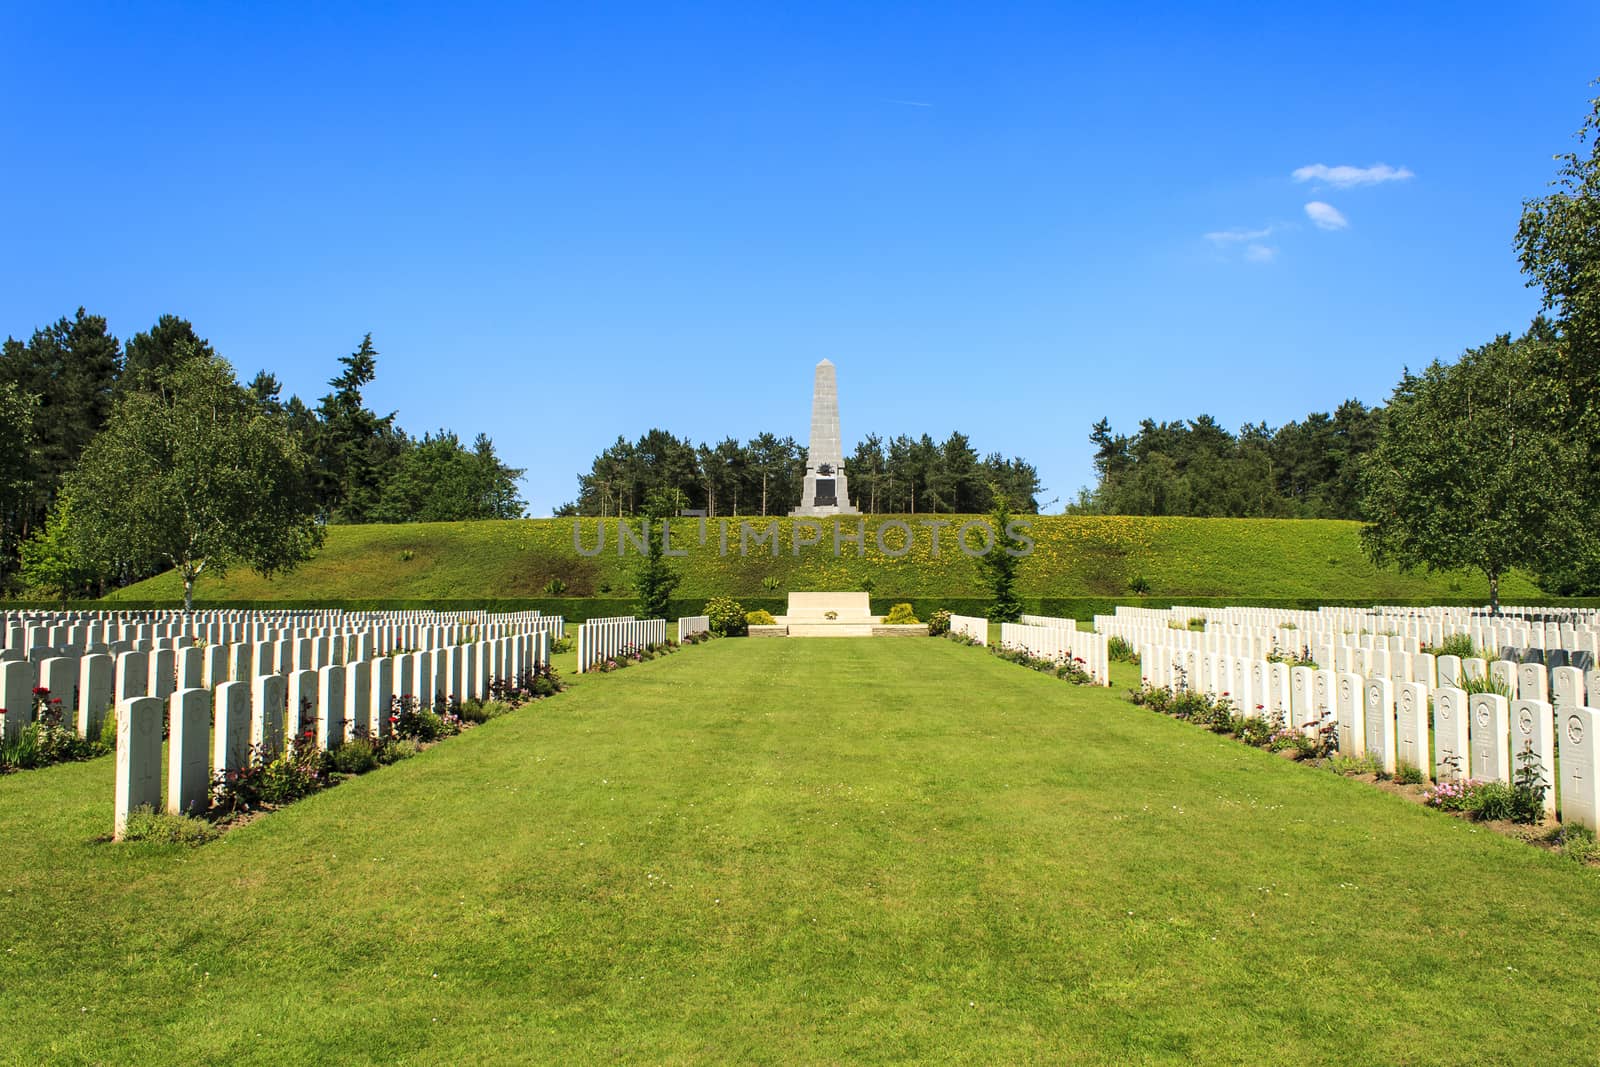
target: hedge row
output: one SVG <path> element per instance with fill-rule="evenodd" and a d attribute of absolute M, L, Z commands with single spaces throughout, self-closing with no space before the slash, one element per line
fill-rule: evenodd
<path fill-rule="evenodd" d="M 546 615 L 560 615 L 573 622 L 592 618 L 635 614 L 636 602 L 630 598 L 539 597 L 535 598 L 196 601 L 196 609 L 279 610 L 340 609 L 352 611 L 387 611 L 414 610 L 511 612 L 537 610 Z M 1175 605 L 1198 607 L 1252 606 L 1293 610 L 1314 610 L 1320 606 L 1366 607 L 1375 603 L 1369 599 L 1211 597 L 1149 598 L 1126 597 L 1023 597 L 1025 613 L 1086 620 L 1097 614 L 1112 614 L 1119 604 L 1163 609 Z M 920 620 L 941 608 L 960 614 L 986 616 L 990 602 L 987 597 L 874 597 L 870 598 L 874 614 L 886 614 L 895 603 L 910 603 Z M 169 601 L 90 601 L 69 601 L 65 607 L 74 610 L 169 610 L 177 606 Z M 1382 603 L 1400 606 L 1438 606 L 1483 607 L 1483 600 L 1445 597 L 1418 599 L 1396 598 Z M 786 609 L 785 596 L 744 596 L 736 598 L 747 611 L 763 609 L 780 616 Z M 1585 598 L 1542 598 L 1523 601 L 1528 606 L 1600 608 L 1600 598 Z M 672 618 L 702 614 L 705 598 L 675 598 L 671 603 Z M 17 601 L 0 603 L 0 611 L 59 609 L 60 602 Z"/>

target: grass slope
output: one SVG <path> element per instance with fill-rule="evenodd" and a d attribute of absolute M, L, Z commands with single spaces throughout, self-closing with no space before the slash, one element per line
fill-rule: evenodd
<path fill-rule="evenodd" d="M 1020 593 L 1028 597 L 1129 596 L 1129 580 L 1142 575 L 1154 597 L 1288 597 L 1379 600 L 1429 597 L 1488 598 L 1482 576 L 1402 575 L 1373 568 L 1359 550 L 1356 523 L 1339 521 L 1040 516 L 1032 519 L 1037 548 L 1020 567 Z M 609 520 L 605 553 L 586 559 L 574 549 L 573 519 L 551 519 L 391 526 L 331 527 L 322 554 L 292 574 L 267 580 L 242 569 L 220 580 L 204 575 L 197 589 L 201 600 L 336 600 L 390 598 L 537 598 L 551 579 L 561 579 L 571 597 L 627 596 L 633 557 L 618 558 L 615 520 Z M 869 579 L 875 595 L 915 598 L 982 595 L 983 583 L 974 562 L 954 545 L 956 525 L 945 529 L 938 558 L 921 518 L 905 516 L 918 533 L 908 554 L 895 560 L 877 551 L 870 525 L 863 557 L 846 542 L 842 559 L 833 557 L 833 527 L 824 525 L 823 546 L 794 553 L 791 520 L 750 520 L 780 525 L 781 554 L 738 555 L 738 527 L 732 528 L 727 556 L 719 555 L 718 520 L 711 520 L 702 546 L 696 519 L 674 534 L 674 544 L 689 554 L 675 564 L 683 575 L 678 597 L 702 597 L 721 592 L 759 597 L 769 576 L 779 581 L 778 591 L 856 589 Z M 180 581 L 171 573 L 119 590 L 116 600 L 180 600 Z M 1539 595 L 1532 583 L 1514 574 L 1503 582 L 1502 595 L 1509 603 Z M 579 543 L 591 551 L 598 542 L 597 520 L 582 520 Z M 899 533 L 888 533 L 888 546 L 897 548 Z"/>
<path fill-rule="evenodd" d="M 242 828 L 203 848 L 94 844 L 111 820 L 110 760 L 0 778 L 0 841 L 5 842 L 0 1061 L 11 1063 L 839 1062 L 920 1059 L 978 1062 L 1592 1062 L 1595 971 L 1600 964 L 1600 898 L 1592 872 L 1377 791 L 1131 707 L 1107 690 L 1078 690 L 945 641 L 723 641 L 606 677 Z"/>

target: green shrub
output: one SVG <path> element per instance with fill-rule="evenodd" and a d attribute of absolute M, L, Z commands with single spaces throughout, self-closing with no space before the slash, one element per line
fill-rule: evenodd
<path fill-rule="evenodd" d="M 378 753 L 378 745 L 366 738 L 352 738 L 332 751 L 329 756 L 332 769 L 340 773 L 355 775 L 369 772 L 379 766 Z"/>
<path fill-rule="evenodd" d="M 1463 659 L 1474 658 L 1487 658 L 1473 643 L 1469 635 L 1463 634 L 1456 634 L 1447 638 L 1439 645 L 1429 649 L 1435 656 L 1452 655 Z"/>
<path fill-rule="evenodd" d="M 775 617 L 769 612 L 763 609 L 760 609 L 746 613 L 746 620 L 747 626 L 759 626 L 775 625 Z"/>
<path fill-rule="evenodd" d="M 930 636 L 942 636 L 949 633 L 952 613 L 945 609 L 938 609 L 932 613 L 928 624 Z"/>
<path fill-rule="evenodd" d="M 1128 585 L 1129 591 L 1134 594 L 1140 596 L 1144 596 L 1148 595 L 1151 589 L 1149 581 L 1141 575 L 1137 575 L 1129 580 Z"/>
<path fill-rule="evenodd" d="M 1347 776 L 1356 776 L 1366 774 L 1380 774 L 1382 769 L 1376 758 L 1369 754 L 1358 756 L 1338 754 L 1331 756 L 1324 761 L 1324 766 L 1336 773 Z"/>
<path fill-rule="evenodd" d="M 456 713 L 462 721 L 477 724 L 481 724 L 512 710 L 510 705 L 498 700 L 469 700 L 461 704 L 457 709 Z"/>
<path fill-rule="evenodd" d="M 1512 785 L 1498 781 L 1475 783 L 1469 791 L 1463 808 L 1473 819 L 1483 821 L 1511 821 L 1517 810 L 1517 799 Z"/>
<path fill-rule="evenodd" d="M 1546 835 L 1546 839 L 1556 844 L 1560 855 L 1579 864 L 1586 865 L 1600 860 L 1600 845 L 1593 831 L 1586 827 L 1575 824 L 1563 824 L 1555 827 Z"/>
<path fill-rule="evenodd" d="M 1394 778 L 1395 783 L 1406 785 L 1420 785 L 1425 783 L 1426 779 L 1422 769 L 1401 761 L 1397 766 Z"/>
<path fill-rule="evenodd" d="M 1238 738 L 1244 743 L 1259 747 L 1267 744 L 1273 732 L 1271 724 L 1265 719 L 1257 717 L 1245 718 L 1237 731 Z"/>
<path fill-rule="evenodd" d="M 385 738 L 384 744 L 377 752 L 377 759 L 380 764 L 387 765 L 418 754 L 421 750 L 421 743 L 414 739 L 391 738 Z"/>
<path fill-rule="evenodd" d="M 711 631 L 719 637 L 745 636 L 749 630 L 745 611 L 736 600 L 727 596 L 718 596 L 710 599 L 706 604 L 702 613 L 708 617 Z"/>
<path fill-rule="evenodd" d="M 1187 629 L 1191 631 L 1202 632 L 1206 630 L 1206 619 L 1199 617 L 1192 617 L 1188 620 Z"/>
<path fill-rule="evenodd" d="M 575 649 L 575 638 L 569 635 L 565 635 L 551 642 L 551 653 L 556 654 L 571 652 Z"/>
<path fill-rule="evenodd" d="M 394 735 L 401 738 L 413 738 L 423 742 L 431 742 L 460 731 L 456 715 L 442 716 L 432 709 L 423 705 L 412 696 L 394 697 L 391 727 Z"/>
<path fill-rule="evenodd" d="M 913 625 L 919 622 L 914 613 L 914 609 L 910 603 L 898 603 L 892 606 L 885 618 L 885 625 Z"/>
<path fill-rule="evenodd" d="M 201 819 L 155 811 L 146 805 L 128 812 L 123 841 L 145 841 L 196 846 L 215 839 L 219 831 L 211 823 Z"/>
<path fill-rule="evenodd" d="M 1482 678 L 1474 678 L 1462 677 L 1458 683 L 1461 689 L 1468 694 L 1494 694 L 1510 699 L 1511 695 L 1508 685 L 1493 678 L 1492 674 L 1486 672 Z"/>
<path fill-rule="evenodd" d="M 567 587 L 565 582 L 558 577 L 549 580 L 544 586 L 542 591 L 545 595 L 552 596 L 560 596 L 565 592 Z"/>
<path fill-rule="evenodd" d="M 1120 636 L 1114 636 L 1108 639 L 1108 655 L 1110 660 L 1114 662 L 1139 663 L 1139 658 L 1132 644 Z"/>
<path fill-rule="evenodd" d="M 259 786 L 259 801 L 263 803 L 276 806 L 292 802 L 317 791 L 327 784 L 328 757 L 311 741 L 301 738 L 295 740 L 289 751 L 273 760 L 263 768 Z"/>

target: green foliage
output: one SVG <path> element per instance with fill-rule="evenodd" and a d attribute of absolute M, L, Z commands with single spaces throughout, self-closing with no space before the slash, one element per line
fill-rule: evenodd
<path fill-rule="evenodd" d="M 507 704 L 498 700 L 470 700 L 462 703 L 456 711 L 463 722 L 481 724 L 506 713 L 513 709 Z"/>
<path fill-rule="evenodd" d="M 20 577 L 26 586 L 59 598 L 64 603 L 72 594 L 85 588 L 97 577 L 95 568 L 84 560 L 68 530 L 69 519 L 59 507 L 51 515 L 46 526 L 34 533 L 21 547 Z"/>
<path fill-rule="evenodd" d="M 1510 689 L 1505 682 L 1495 679 L 1491 673 L 1487 672 L 1479 677 L 1463 676 L 1457 684 L 1467 695 L 1482 694 L 1499 695 L 1509 700 L 1511 696 Z"/>
<path fill-rule="evenodd" d="M 992 493 L 994 503 L 988 517 L 993 540 L 990 550 L 976 561 L 993 600 L 987 618 L 997 622 L 1014 622 L 1022 615 L 1022 605 L 1017 592 L 1017 573 L 1026 547 L 1015 531 L 1009 503 L 1004 492 L 994 486 Z"/>
<path fill-rule="evenodd" d="M 1439 645 L 1428 650 L 1436 656 L 1452 655 L 1462 659 L 1476 658 L 1487 659 L 1486 654 L 1475 646 L 1470 636 L 1466 634 L 1456 634 L 1448 637 Z"/>
<path fill-rule="evenodd" d="M 1191 617 L 1187 622 L 1187 628 L 1189 631 L 1202 632 L 1206 630 L 1206 620 L 1201 617 Z"/>
<path fill-rule="evenodd" d="M 775 617 L 769 612 L 763 609 L 747 612 L 745 617 L 747 626 L 768 625 L 775 625 Z"/>
<path fill-rule="evenodd" d="M 356 775 L 366 773 L 379 766 L 378 753 L 382 744 L 369 738 L 357 737 L 348 740 L 334 749 L 329 754 L 329 760 L 332 770 L 342 774 Z"/>
<path fill-rule="evenodd" d="M 203 819 L 156 811 L 147 806 L 141 806 L 128 812 L 122 841 L 127 842 L 150 842 L 191 846 L 198 846 L 216 838 L 219 832 L 211 823 Z"/>
<path fill-rule="evenodd" d="M 1399 762 L 1394 775 L 1394 780 L 1397 784 L 1406 785 L 1421 785 L 1426 783 L 1426 777 L 1422 769 L 1408 763 Z"/>
<path fill-rule="evenodd" d="M 1143 421 L 1132 437 L 1114 433 L 1106 418 L 1091 426 L 1090 441 L 1095 447 L 1096 489 L 1078 506 L 1082 511 L 1099 514 L 1287 518 L 1356 518 L 1359 500 L 1357 473 L 1361 459 L 1376 445 L 1385 411 L 1348 399 L 1332 413 L 1315 413 L 1273 431 L 1263 423 L 1244 425 L 1236 436 L 1205 414 L 1184 422 Z M 1149 591 L 1130 586 L 1139 596 Z"/>
<path fill-rule="evenodd" d="M 451 713 L 442 714 L 410 695 L 394 696 L 390 717 L 391 733 L 399 739 L 414 739 L 421 742 L 432 742 L 459 732 L 459 718 Z"/>
<path fill-rule="evenodd" d="M 885 616 L 885 625 L 906 625 L 917 624 L 919 621 L 916 616 L 912 605 L 908 603 L 896 603 Z"/>
<path fill-rule="evenodd" d="M 1125 639 L 1119 636 L 1113 636 L 1108 639 L 1108 656 L 1112 662 L 1139 663 L 1139 657 L 1133 645 Z"/>
<path fill-rule="evenodd" d="M 712 447 L 653 428 L 632 442 L 621 437 L 595 458 L 588 473 L 579 475 L 579 498 L 557 510 L 559 515 L 610 516 L 639 514 L 652 491 L 671 489 L 682 493 L 686 506 L 706 509 L 711 516 L 786 514 L 801 503 L 806 465 L 805 448 L 791 437 L 762 432 L 743 444 L 730 436 Z M 980 458 L 965 434 L 953 432 L 941 443 L 928 436 L 884 438 L 868 433 L 844 464 L 854 504 L 864 513 L 976 513 L 992 508 L 991 486 L 998 485 L 1021 511 L 1036 512 L 1039 485 L 1036 468 L 1020 458 L 1006 460 L 996 453 Z"/>
<path fill-rule="evenodd" d="M 1507 334 L 1468 352 L 1453 366 L 1434 362 L 1419 376 L 1406 375 L 1394 392 L 1383 437 L 1363 469 L 1364 510 L 1363 547 L 1376 565 L 1437 572 L 1473 568 L 1487 577 L 1491 607 L 1498 611 L 1500 578 L 1514 568 L 1549 568 L 1556 547 L 1580 541 L 1585 518 L 1575 488 L 1587 474 L 1558 429 L 1569 398 L 1558 372 L 1562 354 L 1548 327 L 1538 323 L 1515 342 Z"/>
<path fill-rule="evenodd" d="M 716 596 L 707 602 L 702 613 L 708 617 L 711 632 L 723 637 L 744 636 L 748 631 L 748 621 L 747 614 L 737 601 L 728 596 Z"/>
<path fill-rule="evenodd" d="M 1556 846 L 1560 856 L 1581 865 L 1589 865 L 1600 862 L 1600 843 L 1591 829 L 1578 824 L 1562 823 L 1553 827 L 1545 838 Z"/>
<path fill-rule="evenodd" d="M 374 522 L 401 523 L 510 519 L 520 517 L 526 505 L 517 495 L 517 481 L 525 471 L 507 466 L 497 457 L 491 439 L 480 433 L 470 450 L 464 447 L 454 432 L 443 430 L 420 439 L 403 441 L 384 481 L 380 497 L 368 513 Z"/>
<path fill-rule="evenodd" d="M 0 378 L 0 566 L 12 556 L 35 507 L 34 497 L 37 472 L 34 452 L 36 446 L 34 422 L 39 400 L 34 396 L 24 393 L 15 382 Z M 0 360 L 0 369 L 9 371 L 8 361 Z"/>
<path fill-rule="evenodd" d="M 1382 775 L 1382 767 L 1376 757 L 1370 754 L 1364 754 L 1360 756 L 1341 754 L 1334 754 L 1323 761 L 1323 766 L 1335 773 L 1346 776 Z"/>
<path fill-rule="evenodd" d="M 1141 575 L 1136 575 L 1128 581 L 1128 588 L 1131 593 L 1140 596 L 1145 596 L 1149 594 L 1151 590 L 1150 582 Z"/>
<path fill-rule="evenodd" d="M 559 596 L 565 593 L 567 587 L 565 582 L 561 579 L 557 577 L 549 580 L 545 585 L 541 591 L 546 595 L 551 596 Z"/>
<path fill-rule="evenodd" d="M 18 465 L 24 452 L 21 438 L 0 445 L 0 478 L 17 486 L 25 471 L 27 484 L 20 497 L 12 496 L 15 509 L 5 511 L 6 569 L 24 536 L 41 527 L 55 504 L 62 484 L 92 440 L 103 430 L 111 413 L 113 391 L 122 357 L 121 344 L 108 332 L 106 318 L 88 314 L 80 307 L 73 318 L 65 318 L 35 331 L 26 343 L 8 338 L 0 349 L 0 382 L 10 382 L 16 390 L 0 411 L 0 429 L 22 431 L 18 402 L 34 406 L 31 443 L 24 465 Z"/>
<path fill-rule="evenodd" d="M 1553 191 L 1524 203 L 1516 242 L 1521 265 L 1529 284 L 1542 290 L 1543 310 L 1553 315 L 1550 333 L 1558 339 L 1561 355 L 1548 369 L 1551 377 L 1538 383 L 1552 392 L 1551 426 L 1565 442 L 1568 466 L 1546 473 L 1551 481 L 1573 470 L 1578 476 L 1572 487 L 1581 499 L 1579 512 L 1592 517 L 1600 507 L 1600 98 L 1596 98 L 1578 132 L 1578 149 L 1560 154 Z M 1541 584 L 1552 591 L 1567 594 L 1600 590 L 1600 542 L 1590 521 L 1570 531 L 1545 561 Z"/>
<path fill-rule="evenodd" d="M 150 573 L 165 567 L 176 568 L 183 583 L 185 608 L 192 606 L 194 583 L 203 570 L 220 575 L 239 562 L 266 576 L 288 569 L 305 560 L 322 541 L 322 532 L 313 519 L 306 457 L 283 421 L 259 414 L 222 360 L 196 356 L 162 375 L 162 393 L 134 392 L 119 400 L 105 431 L 92 442 L 62 489 L 68 536 L 80 558 L 108 572 Z"/>
<path fill-rule="evenodd" d="M 638 556 L 632 573 L 638 597 L 637 612 L 642 618 L 667 618 L 670 613 L 672 592 L 682 580 L 681 574 L 668 562 L 665 554 L 669 535 L 667 522 L 682 507 L 682 493 L 676 490 L 656 490 L 647 502 L 641 524 L 646 543 L 644 553 Z"/>
<path fill-rule="evenodd" d="M 936 637 L 946 635 L 950 630 L 952 613 L 948 610 L 942 608 L 933 612 L 930 616 L 928 625 L 929 629 L 929 635 Z"/>

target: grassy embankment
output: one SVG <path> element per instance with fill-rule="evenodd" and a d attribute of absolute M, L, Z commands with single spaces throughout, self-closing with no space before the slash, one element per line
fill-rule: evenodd
<path fill-rule="evenodd" d="M 1032 519 L 1036 548 L 1020 567 L 1020 592 L 1045 610 L 1103 609 L 1109 600 L 1137 601 L 1129 585 L 1142 577 L 1152 604 L 1222 600 L 1326 602 L 1445 601 L 1482 602 L 1488 589 L 1481 575 L 1403 575 L 1374 568 L 1360 552 L 1355 522 L 1050 516 Z M 618 556 L 615 520 L 609 521 L 605 552 L 590 558 L 574 549 L 573 520 L 551 520 L 329 528 L 326 546 L 316 558 L 293 573 L 268 580 L 239 569 L 222 580 L 204 576 L 197 590 L 201 603 L 495 601 L 549 601 L 535 606 L 576 617 L 606 612 L 631 600 L 630 557 Z M 955 525 L 945 529 L 937 559 L 921 517 L 906 517 L 916 533 L 909 552 L 897 559 L 878 551 L 871 531 L 884 519 L 871 517 L 862 555 L 848 541 L 834 557 L 831 522 L 822 525 L 822 545 L 794 552 L 792 520 L 749 520 L 760 530 L 767 522 L 779 525 L 779 554 L 762 547 L 740 556 L 738 526 L 730 530 L 728 555 L 719 553 L 718 519 L 709 521 L 703 545 L 696 520 L 684 520 L 673 541 L 688 554 L 675 564 L 684 576 L 676 594 L 687 612 L 710 595 L 728 591 L 751 605 L 766 600 L 779 607 L 787 591 L 870 588 L 875 601 L 913 600 L 921 612 L 947 601 L 984 596 L 975 562 L 954 546 Z M 182 596 L 177 576 L 168 573 L 117 592 L 116 601 L 173 603 Z M 1540 597 L 1534 584 L 1514 574 L 1503 581 L 1502 598 L 1512 604 Z M 596 520 L 582 520 L 579 543 L 590 551 L 597 545 Z M 564 587 L 559 599 L 546 594 L 552 580 Z M 900 534 L 890 531 L 887 544 L 898 549 Z"/>

